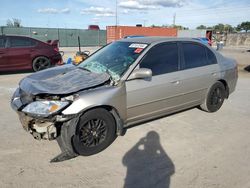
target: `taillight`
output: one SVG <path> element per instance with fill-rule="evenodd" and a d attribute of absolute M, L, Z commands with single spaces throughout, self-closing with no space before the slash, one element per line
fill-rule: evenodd
<path fill-rule="evenodd" d="M 56 47 L 53 49 L 57 52 L 59 52 L 59 48 L 57 47 Z"/>

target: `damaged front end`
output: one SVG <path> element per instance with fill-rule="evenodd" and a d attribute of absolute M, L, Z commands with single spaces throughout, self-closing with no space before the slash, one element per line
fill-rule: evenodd
<path fill-rule="evenodd" d="M 19 88 L 14 94 L 11 102 L 12 108 L 16 110 L 19 116 L 20 121 L 24 129 L 32 134 L 35 139 L 39 140 L 43 139 L 44 140 L 53 140 L 57 138 L 60 132 L 61 125 L 66 121 L 72 118 L 72 116 L 63 116 L 60 112 L 69 106 L 72 102 L 76 96 L 76 95 L 71 96 L 62 98 L 58 96 L 34 96 L 25 92 Z"/>
<path fill-rule="evenodd" d="M 49 69 L 32 74 L 23 79 L 20 83 L 11 100 L 11 106 L 18 114 L 21 124 L 26 131 L 32 134 L 35 139 L 40 140 L 57 140 L 61 150 L 62 150 L 62 154 L 52 160 L 52 162 L 57 162 L 77 156 L 69 146 L 65 145 L 66 139 L 70 146 L 70 138 L 66 138 L 63 131 L 69 123 L 73 128 L 72 122 L 74 122 L 79 114 L 63 114 L 62 112 L 68 108 L 73 102 L 79 98 L 79 92 L 86 90 L 91 90 L 110 83 L 110 77 L 107 73 L 101 74 L 93 73 L 76 67 L 71 65 L 67 66 L 63 66 Z"/>
<path fill-rule="evenodd" d="M 49 69 L 32 74 L 24 78 L 19 84 L 19 88 L 15 92 L 12 98 L 11 103 L 12 108 L 18 113 L 21 122 L 25 130 L 31 133 L 35 139 L 42 139 L 51 140 L 55 139 L 59 136 L 62 123 L 72 118 L 75 115 L 67 116 L 60 113 L 69 106 L 78 96 L 78 91 L 88 90 L 110 83 L 110 76 L 107 74 L 99 74 L 90 72 L 72 65 L 66 65 L 59 67 Z"/>

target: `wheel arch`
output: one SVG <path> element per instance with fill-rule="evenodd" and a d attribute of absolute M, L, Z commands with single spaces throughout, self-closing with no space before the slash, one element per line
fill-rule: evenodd
<path fill-rule="evenodd" d="M 228 98 L 229 96 L 229 87 L 226 81 L 227 80 L 221 79 L 217 81 L 221 82 L 223 85 L 224 85 L 226 93 L 225 97 Z"/>
<path fill-rule="evenodd" d="M 48 56 L 44 55 L 36 55 L 33 57 L 32 58 L 31 64 L 33 64 L 33 62 L 36 58 L 41 57 L 45 57 L 50 60 L 50 58 Z"/>
<path fill-rule="evenodd" d="M 95 105 L 97 106 L 93 106 L 89 108 L 85 109 L 79 113 L 82 115 L 91 110 L 97 109 L 100 108 L 106 109 L 109 113 L 110 112 L 114 119 L 116 124 L 116 134 L 119 136 L 124 136 L 126 131 L 124 128 L 124 122 L 121 117 L 117 109 L 114 107 L 110 105 Z"/>

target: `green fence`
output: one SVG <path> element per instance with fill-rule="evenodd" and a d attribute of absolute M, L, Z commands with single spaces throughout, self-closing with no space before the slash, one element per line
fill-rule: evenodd
<path fill-rule="evenodd" d="M 3 35 L 3 34 L 8 35 L 22 35 L 27 36 L 43 41 L 52 40 L 56 40 L 57 38 L 60 42 L 60 47 L 74 47 L 78 46 L 78 35 L 80 38 L 81 46 L 102 46 L 106 44 L 106 30 L 91 30 L 71 29 L 49 28 L 43 28 L 23 27 L 19 28 L 11 27 L 7 27 L 3 26 L 5 27 L 1 27 L 0 34 Z"/>

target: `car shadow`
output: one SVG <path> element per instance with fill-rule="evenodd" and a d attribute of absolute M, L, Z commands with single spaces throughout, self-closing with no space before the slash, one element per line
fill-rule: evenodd
<path fill-rule="evenodd" d="M 17 71 L 2 71 L 1 70 L 0 75 L 7 75 L 14 74 L 12 75 L 19 74 L 24 74 L 29 73 L 33 73 L 33 71 L 31 70 L 17 70 L 19 71 L 15 70 Z"/>
<path fill-rule="evenodd" d="M 171 176 L 175 173 L 175 167 L 172 161 L 162 147 L 160 143 L 160 137 L 158 133 L 154 131 L 150 131 L 147 135 L 139 140 L 124 156 L 122 160 L 123 165 L 127 167 L 127 172 L 124 185 L 125 188 L 130 187 L 158 187 L 169 188 L 170 184 L 170 180 Z"/>

